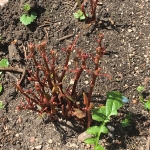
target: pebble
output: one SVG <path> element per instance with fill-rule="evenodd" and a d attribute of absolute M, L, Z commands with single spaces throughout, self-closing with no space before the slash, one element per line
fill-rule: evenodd
<path fill-rule="evenodd" d="M 91 135 L 85 132 L 81 133 L 78 137 L 78 140 L 84 142 L 85 139 L 93 137 L 93 135 Z"/>
<path fill-rule="evenodd" d="M 86 84 L 90 83 L 88 81 L 84 81 L 85 85 Z"/>
<path fill-rule="evenodd" d="M 42 148 L 42 145 L 39 145 L 34 148 L 37 149 L 37 150 Z"/>
<path fill-rule="evenodd" d="M 49 138 L 48 143 L 52 144 L 54 142 L 52 141 L 54 140 L 50 139 Z"/>
<path fill-rule="evenodd" d="M 8 2 L 8 0 L 0 0 L 0 5 L 2 6 Z"/>
<path fill-rule="evenodd" d="M 76 147 L 78 146 L 74 143 L 70 143 L 70 147 Z"/>
<path fill-rule="evenodd" d="M 19 134 L 14 135 L 17 137 L 19 137 Z"/>
<path fill-rule="evenodd" d="M 90 144 L 86 144 L 85 149 L 87 149 L 91 148 L 91 145 Z"/>
<path fill-rule="evenodd" d="M 128 29 L 128 32 L 132 32 L 132 29 Z"/>

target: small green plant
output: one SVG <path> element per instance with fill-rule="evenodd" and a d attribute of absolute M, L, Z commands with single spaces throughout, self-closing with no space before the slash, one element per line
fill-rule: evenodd
<path fill-rule="evenodd" d="M 127 114 L 123 120 L 122 119 L 121 125 L 123 128 L 126 127 L 130 126 L 130 123 L 132 118 L 132 114 L 128 113 L 130 114 Z"/>
<path fill-rule="evenodd" d="M 8 67 L 9 65 L 8 59 L 2 59 L 0 62 L 0 67 Z M 1 75 L 3 73 L 1 72 L 0 72 Z"/>
<path fill-rule="evenodd" d="M 94 146 L 94 150 L 105 150 L 104 147 L 99 144 L 99 139 L 102 133 L 108 134 L 108 128 L 106 127 L 106 123 L 110 121 L 111 118 L 110 117 L 118 114 L 117 110 L 121 107 L 123 106 L 122 95 L 122 94 L 116 91 L 112 91 L 114 92 L 108 92 L 107 94 L 107 98 L 106 105 L 99 108 L 96 108 L 92 110 L 92 119 L 98 122 L 100 122 L 100 125 L 98 126 L 93 126 L 87 129 L 86 131 L 89 135 L 90 134 L 94 136 L 91 138 L 86 138 L 84 142 L 89 144 L 93 144 Z"/>
<path fill-rule="evenodd" d="M 74 12 L 74 17 L 81 20 L 86 20 L 90 22 L 96 22 L 96 10 L 98 2 L 98 0 L 90 0 L 90 8 L 91 6 L 90 11 L 91 16 L 89 18 L 88 15 L 86 13 L 85 7 L 86 3 L 85 5 L 86 2 L 83 0 L 81 4 L 81 1 L 79 0 L 77 0 L 77 4 L 78 4 L 80 10 L 78 10 L 75 14 Z"/>
<path fill-rule="evenodd" d="M 0 109 L 4 108 L 5 106 L 1 100 L 0 103 Z"/>
<path fill-rule="evenodd" d="M 139 93 L 139 98 L 142 103 L 143 103 L 145 108 L 149 110 L 150 110 L 150 100 L 148 100 L 144 99 L 143 94 L 143 93 L 145 89 L 143 86 L 139 86 L 138 85 L 137 90 Z"/>
<path fill-rule="evenodd" d="M 23 6 L 23 10 L 27 12 L 31 9 L 30 5 L 29 4 L 26 4 Z"/>
<path fill-rule="evenodd" d="M 83 12 L 80 10 L 79 10 L 73 14 L 75 18 L 79 19 L 80 20 L 85 20 L 85 16 Z M 86 16 L 88 16 L 87 13 Z"/>
<path fill-rule="evenodd" d="M 0 85 L 0 94 L 2 92 L 3 88 L 1 84 Z"/>
<path fill-rule="evenodd" d="M 37 16 L 36 12 L 31 11 L 30 13 L 28 12 L 32 9 L 31 8 L 29 4 L 25 4 L 23 7 L 24 12 L 25 10 L 25 14 L 23 14 L 20 18 L 20 22 L 21 20 L 22 24 L 27 25 L 31 24 L 37 17 Z"/>
<path fill-rule="evenodd" d="M 0 67 L 8 67 L 9 65 L 8 59 L 2 59 L 0 62 Z M 1 84 L 0 85 L 0 94 L 2 92 L 3 88 Z M 0 71 L 0 76 L 2 73 L 2 71 Z M 0 79 L 1 81 L 1 77 Z"/>

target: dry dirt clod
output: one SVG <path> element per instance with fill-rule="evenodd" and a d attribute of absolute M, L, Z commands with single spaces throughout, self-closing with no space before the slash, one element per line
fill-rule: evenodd
<path fill-rule="evenodd" d="M 9 60 L 13 61 L 14 60 L 20 61 L 21 58 L 20 57 L 19 52 L 15 45 L 13 44 L 12 44 L 8 46 L 9 56 Z"/>
<path fill-rule="evenodd" d="M 0 5 L 2 6 L 8 2 L 8 0 L 0 0 Z"/>

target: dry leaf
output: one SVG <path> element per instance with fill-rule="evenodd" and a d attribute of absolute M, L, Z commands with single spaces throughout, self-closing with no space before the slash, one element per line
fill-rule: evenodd
<path fill-rule="evenodd" d="M 84 112 L 76 108 L 75 107 L 73 114 L 74 115 L 80 119 L 84 118 L 86 116 Z"/>
<path fill-rule="evenodd" d="M 84 103 L 86 106 L 87 109 L 88 107 L 88 99 L 85 93 L 83 91 L 83 95 Z"/>

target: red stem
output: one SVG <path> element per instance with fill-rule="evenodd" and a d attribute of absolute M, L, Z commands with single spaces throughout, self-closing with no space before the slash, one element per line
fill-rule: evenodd
<path fill-rule="evenodd" d="M 86 58 L 82 57 L 82 63 L 81 67 L 77 72 L 73 86 L 71 95 L 74 96 L 76 91 L 76 87 L 79 79 L 81 75 L 81 74 L 86 67 L 86 66 L 85 62 Z"/>

